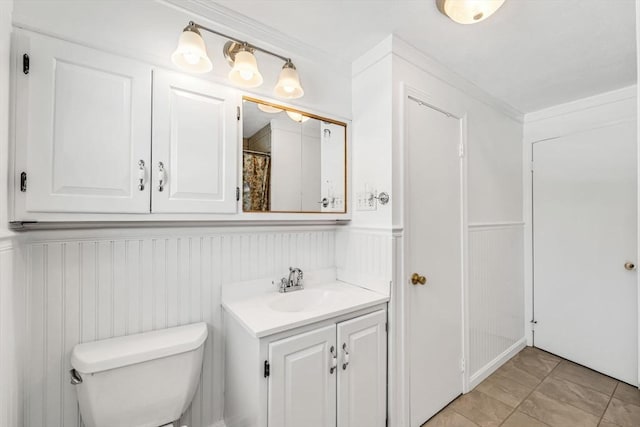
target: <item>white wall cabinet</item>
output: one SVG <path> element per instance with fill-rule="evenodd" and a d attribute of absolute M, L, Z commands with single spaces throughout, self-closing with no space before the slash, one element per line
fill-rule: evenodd
<path fill-rule="evenodd" d="M 16 127 L 15 186 L 17 198 L 22 198 L 20 216 L 25 212 L 140 213 L 149 211 L 149 188 L 139 189 L 138 173 L 140 160 L 147 166 L 151 158 L 151 67 L 135 61 L 44 36 L 34 35 L 21 40 L 24 49 L 16 49 Z M 26 174 L 26 191 L 20 192 L 21 175 Z M 29 57 L 28 74 L 23 61 L 24 53 Z"/>
<path fill-rule="evenodd" d="M 225 316 L 226 363 L 225 394 L 225 424 L 229 427 L 271 427 L 294 426 L 317 427 L 384 427 L 386 422 L 387 337 L 386 328 L 386 311 L 378 306 L 368 311 L 345 315 L 303 328 L 263 338 L 255 338 L 232 316 Z"/>
<path fill-rule="evenodd" d="M 153 167 L 152 180 L 153 184 L 152 211 L 168 213 L 236 213 L 237 135 L 238 124 L 237 104 L 233 90 L 182 74 L 156 70 L 153 74 Z"/>
<path fill-rule="evenodd" d="M 236 213 L 238 108 L 240 98 L 234 91 L 191 76 L 154 69 L 148 64 L 34 33 L 18 31 L 14 41 L 15 122 L 14 203 L 14 221 L 23 221 L 48 219 L 78 221 L 96 218 L 85 214 L 214 213 Z M 23 57 L 29 56 L 28 73 Z"/>

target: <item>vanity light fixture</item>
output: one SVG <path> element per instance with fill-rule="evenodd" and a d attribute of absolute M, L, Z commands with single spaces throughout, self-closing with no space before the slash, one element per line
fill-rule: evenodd
<path fill-rule="evenodd" d="M 437 7 L 440 12 L 447 16 L 455 22 L 462 24 L 471 24 L 483 21 L 493 14 L 504 4 L 505 0 L 436 0 Z"/>
<path fill-rule="evenodd" d="M 203 26 L 194 22 L 190 21 L 183 31 L 179 39 L 178 46 L 171 57 L 174 64 L 186 72 L 203 73 L 211 71 L 212 63 L 207 54 L 206 48 L 200 29 L 217 35 L 230 40 L 223 46 L 223 54 L 232 67 L 228 77 L 234 84 L 251 88 L 260 86 L 263 82 L 263 78 L 259 71 L 254 52 L 258 51 L 273 56 L 282 60 L 284 64 L 274 91 L 275 95 L 282 98 L 291 99 L 300 98 L 305 94 L 301 86 L 298 73 L 291 59 Z"/>
<path fill-rule="evenodd" d="M 289 117 L 292 120 L 299 123 L 303 123 L 310 119 L 309 118 L 309 117 L 297 112 L 287 110 L 286 113 Z"/>

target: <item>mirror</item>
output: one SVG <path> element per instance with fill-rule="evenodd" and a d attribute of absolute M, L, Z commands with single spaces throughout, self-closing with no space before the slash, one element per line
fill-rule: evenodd
<path fill-rule="evenodd" d="M 243 105 L 243 212 L 295 212 L 318 213 L 346 213 L 346 124 L 311 114 L 255 99 L 244 97 Z"/>

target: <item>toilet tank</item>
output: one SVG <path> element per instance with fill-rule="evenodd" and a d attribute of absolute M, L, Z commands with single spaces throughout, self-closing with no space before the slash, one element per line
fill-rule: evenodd
<path fill-rule="evenodd" d="M 194 395 L 199 381 L 203 358 L 204 344 L 207 337 L 207 323 L 197 323 L 189 325 L 80 344 L 73 348 L 71 356 L 71 380 L 76 386 L 81 416 L 86 427 L 155 427 L 177 421 L 188 407 Z"/>

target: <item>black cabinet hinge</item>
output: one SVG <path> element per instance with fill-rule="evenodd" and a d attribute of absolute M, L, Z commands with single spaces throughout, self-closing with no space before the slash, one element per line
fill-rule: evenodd
<path fill-rule="evenodd" d="M 22 192 L 26 192 L 27 190 L 27 173 L 25 172 L 21 172 L 20 177 L 20 191 Z"/>
<path fill-rule="evenodd" d="M 25 53 L 24 55 L 23 53 L 23 73 L 26 74 L 24 75 L 29 74 L 30 60 L 29 55 Z"/>
<path fill-rule="evenodd" d="M 236 187 L 236 201 L 239 201 L 240 199 L 240 191 L 239 187 Z"/>
<path fill-rule="evenodd" d="M 240 106 L 237 106 L 237 120 L 240 121 L 241 115 L 240 110 Z"/>
<path fill-rule="evenodd" d="M 268 361 L 266 359 L 264 362 L 264 378 L 266 378 L 270 376 L 270 365 Z"/>

